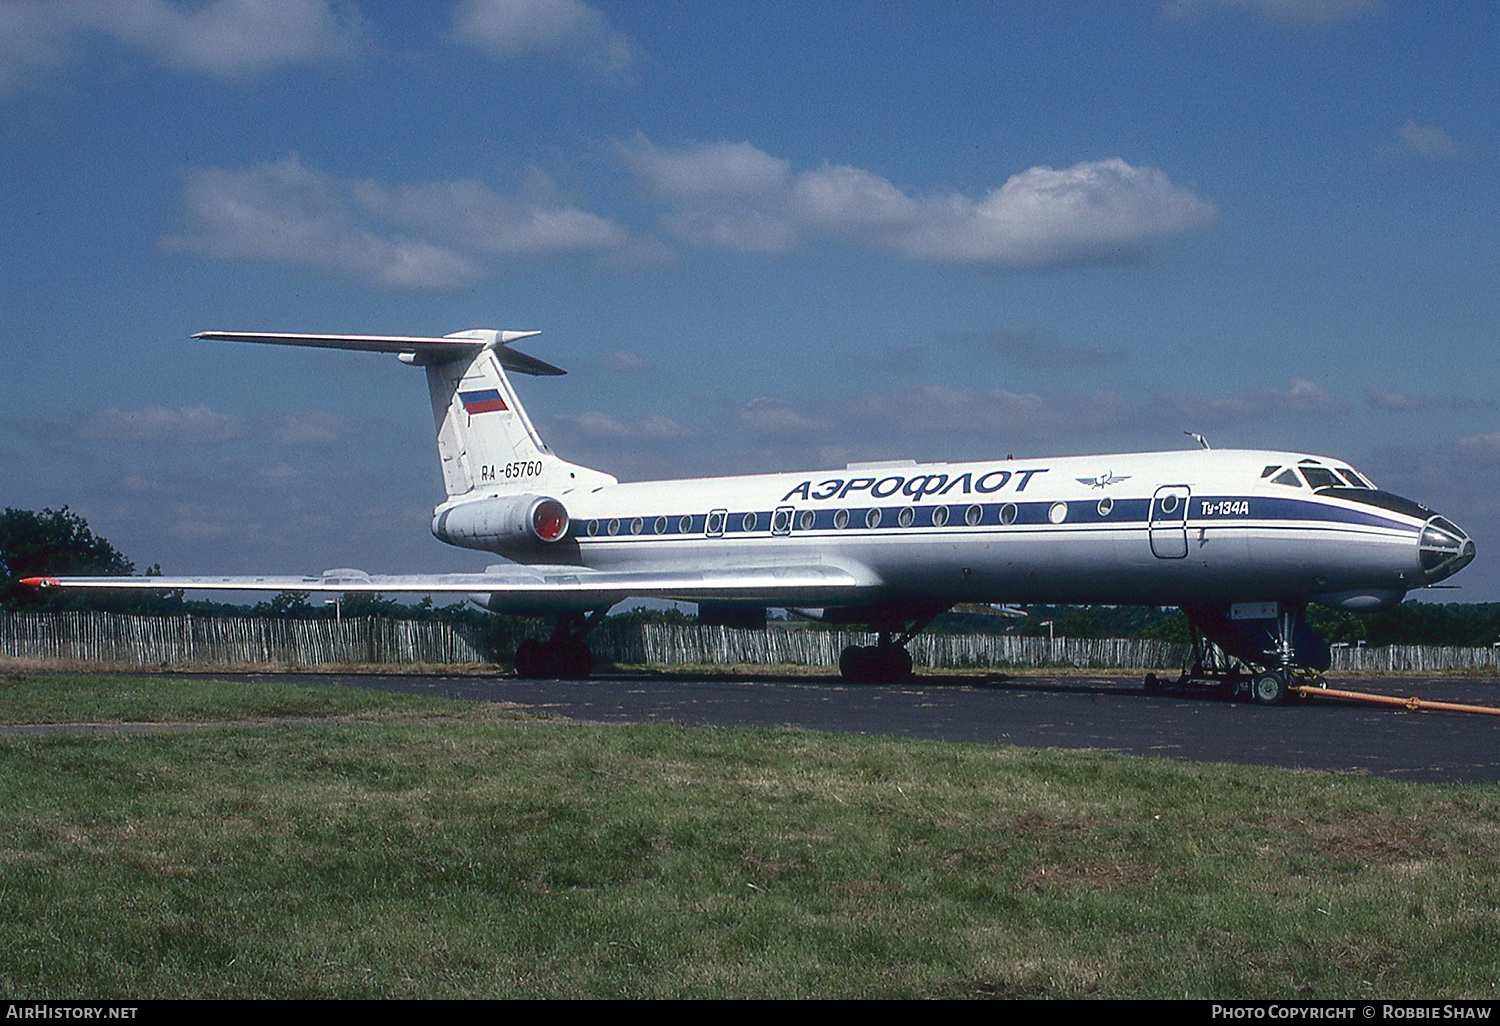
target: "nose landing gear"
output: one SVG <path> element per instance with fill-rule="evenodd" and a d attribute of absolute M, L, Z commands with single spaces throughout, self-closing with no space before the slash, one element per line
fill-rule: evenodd
<path fill-rule="evenodd" d="M 1319 669 L 1327 669 L 1326 647 L 1321 638 L 1310 637 L 1302 607 L 1283 603 L 1256 603 L 1216 608 L 1185 608 L 1191 626 L 1192 648 L 1191 661 L 1176 681 L 1168 684 L 1149 674 L 1144 685 L 1148 692 L 1209 686 L 1230 700 L 1246 700 L 1261 705 L 1280 705 L 1303 683 L 1321 684 Z"/>

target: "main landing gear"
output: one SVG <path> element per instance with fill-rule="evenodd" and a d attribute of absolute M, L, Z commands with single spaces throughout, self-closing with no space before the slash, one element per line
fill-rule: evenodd
<path fill-rule="evenodd" d="M 521 678 L 562 679 L 587 679 L 593 668 L 593 656 L 587 644 L 587 636 L 603 614 L 604 610 L 596 610 L 590 614 L 572 613 L 559 615 L 551 637 L 543 643 L 529 638 L 518 645 L 515 657 L 516 674 Z"/>
<path fill-rule="evenodd" d="M 848 646 L 840 654 L 839 667 L 842 680 L 851 683 L 874 683 L 907 681 L 913 676 L 913 658 L 904 646 L 930 623 L 936 614 L 918 620 L 894 638 L 896 630 L 886 627 L 879 628 L 879 642 L 874 646 Z"/>
<path fill-rule="evenodd" d="M 889 641 L 889 632 L 882 631 L 880 643 L 874 646 L 847 646 L 840 655 L 839 666 L 841 677 L 848 683 L 872 683 L 886 681 L 903 681 L 912 677 L 913 661 L 911 655 L 903 646 Z"/>

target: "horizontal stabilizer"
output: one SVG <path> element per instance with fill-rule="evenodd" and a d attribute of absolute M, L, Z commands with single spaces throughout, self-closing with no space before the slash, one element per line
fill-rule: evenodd
<path fill-rule="evenodd" d="M 197 333 L 192 337 L 207 340 L 273 344 L 395 354 L 407 362 L 421 366 L 437 364 L 473 356 L 486 349 L 493 349 L 504 368 L 527 374 L 552 376 L 566 374 L 563 370 L 545 362 L 507 348 L 512 343 L 541 333 L 537 331 L 504 331 L 484 329 L 440 337 L 385 335 L 347 335 L 206 331 Z"/>

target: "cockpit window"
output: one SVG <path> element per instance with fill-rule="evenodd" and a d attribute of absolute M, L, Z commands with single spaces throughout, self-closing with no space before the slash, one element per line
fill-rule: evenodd
<path fill-rule="evenodd" d="M 1262 479 L 1269 477 L 1281 468 L 1279 465 L 1269 465 L 1264 468 L 1260 475 Z"/>
<path fill-rule="evenodd" d="M 1301 488 L 1301 481 L 1293 469 L 1288 468 L 1271 480 L 1275 483 L 1296 488 Z"/>
<path fill-rule="evenodd" d="M 1361 488 L 1374 488 L 1369 482 L 1356 472 L 1349 468 L 1336 468 L 1339 475 L 1353 486 Z"/>
<path fill-rule="evenodd" d="M 1339 486 L 1341 482 L 1331 471 L 1321 467 L 1307 466 L 1302 466 L 1301 471 L 1311 488 L 1315 490 L 1322 488 Z"/>

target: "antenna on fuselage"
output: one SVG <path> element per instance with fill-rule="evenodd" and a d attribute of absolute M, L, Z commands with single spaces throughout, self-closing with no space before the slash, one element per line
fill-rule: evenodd
<path fill-rule="evenodd" d="M 1198 433 L 1190 431 L 1184 431 L 1184 433 L 1195 439 L 1203 450 L 1208 450 L 1212 448 L 1205 437 Z"/>

